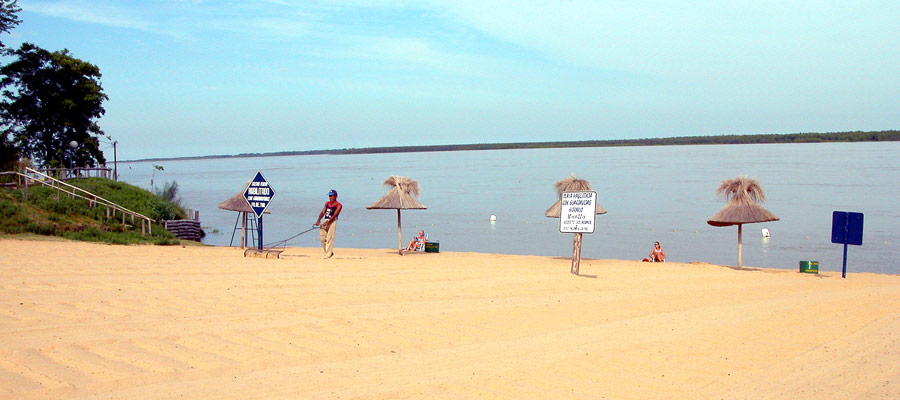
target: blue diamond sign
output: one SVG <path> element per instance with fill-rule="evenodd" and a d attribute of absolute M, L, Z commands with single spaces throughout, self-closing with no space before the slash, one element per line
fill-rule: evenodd
<path fill-rule="evenodd" d="M 257 217 L 258 219 L 264 213 L 275 193 L 269 184 L 260 172 L 258 171 L 245 190 L 243 196 Z"/>

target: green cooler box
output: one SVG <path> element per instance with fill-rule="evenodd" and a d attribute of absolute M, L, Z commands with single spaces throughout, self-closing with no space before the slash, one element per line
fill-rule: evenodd
<path fill-rule="evenodd" d="M 426 241 L 424 251 L 427 253 L 439 253 L 439 242 L 437 241 L 432 242 L 430 241 Z"/>
<path fill-rule="evenodd" d="M 799 271 L 802 273 L 813 273 L 818 274 L 819 262 L 817 261 L 799 261 Z"/>

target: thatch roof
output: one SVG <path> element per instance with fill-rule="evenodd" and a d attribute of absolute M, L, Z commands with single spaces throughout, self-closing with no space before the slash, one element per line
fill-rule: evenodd
<path fill-rule="evenodd" d="M 243 190 L 235 195 L 219 204 L 218 203 L 218 208 L 225 210 L 235 211 L 242 212 L 254 213 L 253 209 L 249 205 L 246 200 L 243 196 Z M 270 214 L 270 211 L 267 210 L 263 213 Z"/>
<path fill-rule="evenodd" d="M 569 177 L 563 179 L 557 182 L 555 186 L 558 196 L 561 196 L 563 192 L 572 191 L 591 191 L 590 183 L 586 180 L 578 179 L 574 174 Z M 557 200 L 545 213 L 545 217 L 560 218 L 561 208 L 561 200 Z M 600 215 L 608 212 L 598 204 L 595 203 L 595 215 Z"/>
<path fill-rule="evenodd" d="M 750 223 L 756 223 L 774 221 L 778 222 L 779 218 L 758 204 L 765 201 L 765 196 L 757 180 L 743 175 L 736 178 L 723 181 L 716 192 L 728 200 L 727 204 L 707 221 L 711 226 L 726 226 Z"/>
<path fill-rule="evenodd" d="M 419 196 L 419 187 L 417 182 L 409 178 L 400 176 L 390 176 L 382 185 L 389 189 L 387 193 L 373 204 L 367 207 L 367 209 L 427 209 L 427 207 L 415 199 Z"/>

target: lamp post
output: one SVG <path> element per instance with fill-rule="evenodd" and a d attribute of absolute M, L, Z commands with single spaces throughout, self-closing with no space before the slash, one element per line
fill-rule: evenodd
<path fill-rule="evenodd" d="M 112 144 L 113 144 L 114 156 L 114 168 L 113 173 L 114 181 L 117 181 L 117 157 L 116 153 L 117 145 L 117 141 L 113 141 Z"/>
<path fill-rule="evenodd" d="M 110 136 L 109 138 L 108 136 L 109 141 L 105 141 L 103 142 L 108 143 L 113 146 L 113 150 L 114 156 L 113 154 L 114 163 L 113 174 L 113 178 L 116 182 L 118 180 L 117 167 L 117 145 L 119 143 Z M 99 137 L 98 140 L 99 142 Z"/>
<path fill-rule="evenodd" d="M 69 141 L 69 146 L 73 149 L 73 153 L 71 158 L 70 159 L 70 168 L 73 175 L 77 176 L 77 174 L 75 174 L 75 158 L 77 154 L 78 142 L 74 140 L 70 142 Z"/>

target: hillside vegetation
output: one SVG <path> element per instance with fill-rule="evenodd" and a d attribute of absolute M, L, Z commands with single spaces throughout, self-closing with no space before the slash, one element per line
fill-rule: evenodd
<path fill-rule="evenodd" d="M 152 225 L 152 235 L 142 235 L 139 220 L 132 227 L 130 217 L 124 225 L 120 214 L 107 220 L 105 206 L 90 207 L 86 199 L 72 198 L 51 188 L 43 186 L 32 186 L 27 189 L 0 190 L 0 232 L 8 234 L 33 234 L 62 237 L 75 240 L 92 241 L 120 244 L 153 244 L 168 245 L 182 243 L 156 222 L 164 219 L 174 219 L 183 218 L 185 213 L 179 205 L 136 186 L 103 178 L 87 178 L 68 181 L 69 183 L 102 197 L 132 211 L 145 215 L 155 221 Z"/>

